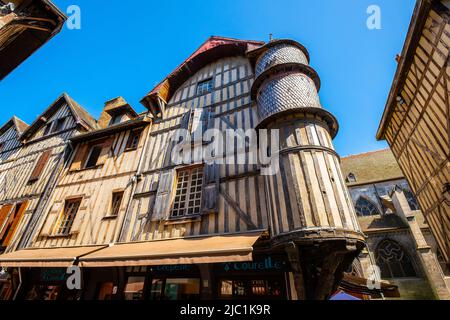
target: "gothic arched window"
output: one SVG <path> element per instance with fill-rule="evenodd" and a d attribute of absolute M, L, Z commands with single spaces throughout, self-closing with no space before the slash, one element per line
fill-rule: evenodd
<path fill-rule="evenodd" d="M 404 189 L 403 191 L 407 201 L 411 210 L 416 211 L 414 210 L 419 210 L 419 205 L 417 201 L 417 200 L 414 195 L 410 190 Z"/>
<path fill-rule="evenodd" d="M 355 205 L 355 207 L 356 211 L 359 216 L 367 216 L 376 215 L 380 214 L 379 211 L 375 205 L 370 201 L 364 197 L 360 197 L 357 201 Z"/>
<path fill-rule="evenodd" d="M 414 269 L 413 265 L 409 256 L 404 250 L 401 245 L 392 240 L 386 239 L 381 241 L 377 248 L 376 253 L 376 264 L 380 267 L 381 271 L 381 278 L 393 278 L 412 277 L 416 277 L 416 273 Z"/>

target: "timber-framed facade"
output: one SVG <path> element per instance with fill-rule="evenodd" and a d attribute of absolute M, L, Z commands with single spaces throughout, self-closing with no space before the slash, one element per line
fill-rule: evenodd
<path fill-rule="evenodd" d="M 43 45 L 60 32 L 67 18 L 50 0 L 0 0 L 0 81 Z"/>
<path fill-rule="evenodd" d="M 450 80 L 449 48 L 450 44 L 450 10 L 448 1 L 437 1 L 423 0 L 417 2 L 413 17 L 386 107 L 377 135 L 377 139 L 386 139 L 418 200 L 424 215 L 438 243 L 442 260 L 446 263 L 450 264 L 450 102 L 449 98 Z"/>
<path fill-rule="evenodd" d="M 267 43 L 212 36 L 175 70 L 141 100 L 148 111 L 138 115 L 124 99 L 116 98 L 107 103 L 93 130 L 69 137 L 71 152 L 64 160 L 61 172 L 45 200 L 37 220 L 27 233 L 24 247 L 0 256 L 0 265 L 12 270 L 20 270 L 24 284 L 16 295 L 25 299 L 207 299 L 216 298 L 239 299 L 327 299 L 338 287 L 344 272 L 365 245 L 365 238 L 360 229 L 332 141 L 338 130 L 338 120 L 321 105 L 318 93 L 320 86 L 319 76 L 309 64 L 309 54 L 305 47 L 293 40 L 275 40 Z M 279 134 L 272 144 L 280 144 L 278 152 L 266 152 L 263 140 L 248 136 L 242 145 L 236 136 L 206 139 L 204 135 L 213 128 L 219 135 L 227 131 L 266 131 Z M 82 268 L 84 283 L 83 290 L 67 291 L 65 269 L 73 264 Z M 221 153 L 214 152 L 213 160 L 226 158 L 230 162 L 206 161 L 203 151 L 215 141 Z M 263 164 L 253 161 L 253 149 L 263 149 L 270 162 Z M 190 155 L 188 161 L 177 161 L 180 150 Z M 272 165 L 278 170 L 270 171 Z"/>

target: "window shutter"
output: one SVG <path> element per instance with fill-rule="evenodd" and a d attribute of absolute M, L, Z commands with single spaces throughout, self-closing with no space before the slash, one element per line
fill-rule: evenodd
<path fill-rule="evenodd" d="M 2 206 L 0 210 L 0 231 L 1 231 L 5 222 L 12 207 L 12 205 L 10 204 L 6 204 Z"/>
<path fill-rule="evenodd" d="M 82 144 L 84 145 L 79 145 L 76 151 L 76 153 L 72 162 L 70 169 L 70 171 L 77 171 L 81 169 L 82 164 L 86 158 L 89 151 L 89 145 L 87 144 Z"/>
<path fill-rule="evenodd" d="M 111 150 L 113 139 L 110 139 L 104 143 L 99 157 L 97 163 L 97 165 L 101 165 L 105 163 Z"/>
<path fill-rule="evenodd" d="M 154 209 L 153 211 L 152 220 L 163 220 L 169 218 L 170 214 L 171 202 L 171 197 L 172 193 L 175 170 L 168 170 L 161 173 L 156 196 L 155 201 Z"/>
<path fill-rule="evenodd" d="M 62 202 L 55 202 L 51 208 L 51 210 L 48 214 L 45 221 L 40 233 L 41 236 L 48 236 L 52 235 L 52 231 L 58 217 L 61 213 L 63 209 L 63 207 Z"/>
<path fill-rule="evenodd" d="M 70 234 L 76 234 L 80 233 L 82 224 L 84 220 L 88 210 L 87 209 L 87 202 L 84 200 L 83 199 L 78 210 L 76 214 L 72 225 L 70 230 Z"/>
<path fill-rule="evenodd" d="M 204 214 L 214 213 L 218 213 L 218 209 L 219 189 L 220 185 L 219 174 L 219 165 L 215 163 L 211 164 L 212 165 L 205 164 L 204 171 L 204 179 L 202 197 L 202 208 L 201 212 Z"/>
<path fill-rule="evenodd" d="M 6 204 L 2 206 L 0 210 L 0 238 L 4 237 L 3 236 L 3 234 L 7 228 L 6 225 L 9 219 L 9 214 L 13 206 L 12 204 Z"/>
<path fill-rule="evenodd" d="M 192 120 L 191 128 L 190 133 L 192 135 L 196 138 L 201 138 L 202 134 L 203 128 L 199 127 L 202 125 L 203 127 L 202 119 L 203 121 L 202 113 L 203 115 L 203 109 L 199 108 L 195 108 L 193 113 Z"/>
<path fill-rule="evenodd" d="M 32 182 L 38 180 L 44 169 L 52 153 L 52 150 L 48 150 L 44 152 L 43 152 L 38 160 L 36 165 L 34 169 L 31 174 L 30 179 L 29 177 L 29 182 Z"/>
<path fill-rule="evenodd" d="M 15 231 L 17 227 L 20 222 L 25 211 L 28 206 L 28 201 L 24 201 L 24 202 L 20 204 L 20 209 L 16 212 L 15 210 L 15 215 L 13 218 L 12 224 L 6 237 L 2 244 L 2 246 L 8 246 L 15 233 Z"/>

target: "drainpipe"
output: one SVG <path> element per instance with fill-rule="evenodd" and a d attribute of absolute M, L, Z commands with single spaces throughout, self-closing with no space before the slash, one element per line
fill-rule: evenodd
<path fill-rule="evenodd" d="M 131 193 L 127 203 L 126 210 L 124 215 L 116 242 L 120 242 L 124 236 L 123 231 L 124 233 L 124 229 L 125 221 L 130 212 L 131 204 L 133 200 L 135 193 L 139 177 L 142 173 L 143 160 L 147 150 L 148 146 L 148 141 L 150 136 L 152 124 L 154 123 L 151 120 L 148 126 L 147 133 L 144 142 L 143 150 L 142 150 L 137 169 L 135 176 L 131 178 L 132 188 Z"/>

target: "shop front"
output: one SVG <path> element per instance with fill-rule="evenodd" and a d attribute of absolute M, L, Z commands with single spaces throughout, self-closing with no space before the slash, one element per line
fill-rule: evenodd
<path fill-rule="evenodd" d="M 265 256 L 249 262 L 230 262 L 211 264 L 189 264 L 171 265 L 84 269 L 86 287 L 82 299 L 91 300 L 185 300 L 189 301 L 196 300 L 223 299 L 230 300 L 236 299 L 240 300 L 251 299 L 288 299 L 288 264 L 280 257 Z"/>
<path fill-rule="evenodd" d="M 117 244 L 109 246 L 96 246 L 72 248 L 27 249 L 6 255 L 0 258 L 0 266 L 10 265 L 21 273 L 21 287 L 18 299 L 39 300 L 164 300 L 255 299 L 291 299 L 290 290 L 292 286 L 290 267 L 285 254 L 275 252 L 254 250 L 255 243 L 261 237 L 262 231 L 249 234 L 211 237 L 203 237 Z M 78 266 L 81 288 L 70 290 L 67 285 L 68 279 L 72 274 L 68 271 L 71 266 Z"/>

